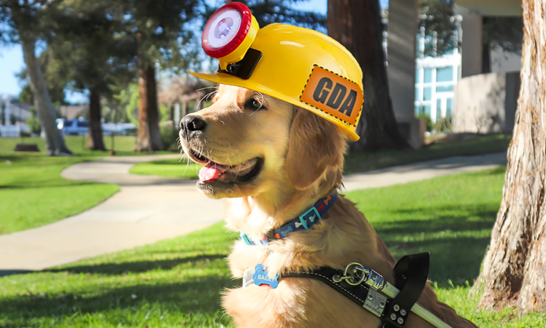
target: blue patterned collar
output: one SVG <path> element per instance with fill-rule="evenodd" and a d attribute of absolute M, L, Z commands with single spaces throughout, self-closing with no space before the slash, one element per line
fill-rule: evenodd
<path fill-rule="evenodd" d="M 304 213 L 298 217 L 286 223 L 279 228 L 269 231 L 258 243 L 250 239 L 241 231 L 240 236 L 247 245 L 267 245 L 269 241 L 277 240 L 285 238 L 289 233 L 301 230 L 311 229 L 313 225 L 319 222 L 322 218 L 322 217 L 334 203 L 339 195 L 335 190 L 330 196 L 320 199 L 317 203 Z"/>

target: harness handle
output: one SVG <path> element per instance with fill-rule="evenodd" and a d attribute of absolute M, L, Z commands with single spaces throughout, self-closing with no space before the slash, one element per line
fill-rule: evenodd
<path fill-rule="evenodd" d="M 383 320 L 384 324 L 383 328 L 403 328 L 407 320 L 408 315 L 412 308 L 417 302 L 425 287 L 428 276 L 430 264 L 430 253 L 427 252 L 416 254 L 405 256 L 398 261 L 394 269 L 395 279 L 395 286 L 401 291 L 389 303 L 385 310 Z"/>

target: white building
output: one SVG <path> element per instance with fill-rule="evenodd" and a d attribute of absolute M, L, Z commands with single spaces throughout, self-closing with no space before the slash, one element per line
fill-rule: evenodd
<path fill-rule="evenodd" d="M 13 101 L 12 97 L 8 95 L 0 95 L 0 137 L 19 137 L 22 133 L 29 134 L 30 130 L 25 123 L 31 116 L 30 106 Z"/>
<path fill-rule="evenodd" d="M 418 24 L 418 0 L 390 0 L 388 12 L 389 19 L 387 40 L 388 44 L 388 72 L 389 86 L 394 112 L 400 131 L 415 148 L 422 145 L 422 128 L 415 115 L 423 112 L 429 114 L 434 122 L 447 115 L 453 116 L 453 132 L 474 132 L 485 133 L 510 131 L 513 125 L 513 117 L 517 100 L 518 80 L 520 67 L 518 56 L 497 51 L 493 51 L 490 56 L 492 73 L 482 74 L 482 56 L 483 16 L 521 16 L 521 0 L 455 0 L 457 19 L 461 18 L 460 29 L 461 48 L 445 56 L 433 58 L 419 57 L 419 47 L 426 39 L 419 44 L 414 36 L 421 34 Z"/>
<path fill-rule="evenodd" d="M 13 97 L 9 95 L 0 95 L 0 123 L 3 123 L 3 125 L 23 125 L 31 116 L 30 106 L 13 100 Z"/>

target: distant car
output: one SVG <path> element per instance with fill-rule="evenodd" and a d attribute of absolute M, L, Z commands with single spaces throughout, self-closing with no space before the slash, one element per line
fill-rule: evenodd
<path fill-rule="evenodd" d="M 103 123 L 102 125 L 103 135 L 106 136 L 111 136 L 112 134 L 119 135 L 132 135 L 136 134 L 136 125 L 132 123 Z"/>
<path fill-rule="evenodd" d="M 57 119 L 57 127 L 61 132 L 63 136 L 70 135 L 89 135 L 89 122 L 86 120 L 75 120 L 61 119 Z"/>

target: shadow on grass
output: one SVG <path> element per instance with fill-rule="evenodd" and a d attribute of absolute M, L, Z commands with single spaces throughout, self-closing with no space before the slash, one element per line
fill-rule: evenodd
<path fill-rule="evenodd" d="M 40 189 L 60 187 L 71 187 L 80 186 L 93 185 L 97 185 L 96 182 L 76 180 L 70 180 L 66 181 L 55 181 L 55 183 L 49 183 L 45 185 L 43 184 L 32 184 L 32 182 L 26 184 L 22 183 L 20 184 L 0 185 L 0 189 L 30 189 L 28 188 L 36 189 Z"/>
<path fill-rule="evenodd" d="M 0 277 L 12 275 L 19 274 L 23 274 L 37 272 L 33 270 L 18 270 L 16 269 L 12 270 L 6 269 L 8 270 L 0 270 Z"/>
<path fill-rule="evenodd" d="M 429 277 L 432 281 L 437 282 L 440 287 L 446 287 L 450 286 L 449 280 L 456 286 L 465 286 L 467 281 L 472 285 L 479 273 L 481 263 L 490 240 L 490 232 L 495 221 L 497 211 L 489 206 L 474 206 L 442 207 L 429 207 L 424 209 L 404 210 L 392 212 L 407 217 L 430 217 L 430 220 L 411 220 L 391 222 L 376 222 L 372 224 L 395 257 L 399 258 L 405 255 L 422 252 L 431 252 L 431 266 Z M 448 215 L 447 213 L 456 211 L 468 212 L 467 216 Z"/>
<path fill-rule="evenodd" d="M 201 315 L 211 315 L 220 310 L 220 294 L 227 286 L 232 287 L 240 283 L 223 276 L 192 277 L 191 282 L 157 284 L 152 281 L 148 284 L 137 284 L 132 286 L 114 287 L 100 287 L 95 289 L 92 295 L 82 295 L 78 293 L 62 293 L 54 295 L 43 294 L 35 295 L 29 292 L 25 295 L 0 299 L 0 308 L 9 326 L 24 326 L 36 319 L 52 318 L 63 319 L 76 316 L 84 317 L 101 313 L 101 320 L 116 319 L 119 325 L 120 316 L 125 316 L 129 313 L 137 314 L 151 306 L 159 306 L 164 311 Z"/>
<path fill-rule="evenodd" d="M 76 274 L 82 273 L 89 274 L 120 275 L 131 273 L 140 273 L 157 270 L 170 270 L 177 266 L 188 263 L 202 262 L 200 263 L 204 264 L 218 259 L 223 260 L 227 256 L 223 254 L 214 254 L 212 255 L 201 255 L 190 257 L 171 259 L 167 260 L 145 261 L 126 262 L 114 263 L 109 263 L 93 265 L 79 266 L 74 266 L 58 269 L 52 269 L 44 270 L 44 272 L 51 272 L 55 273 L 60 272 L 66 272 Z"/>
<path fill-rule="evenodd" d="M 481 175 L 490 175 L 505 174 L 506 172 L 506 165 L 502 165 L 492 169 L 491 170 L 483 171 L 480 172 Z"/>

